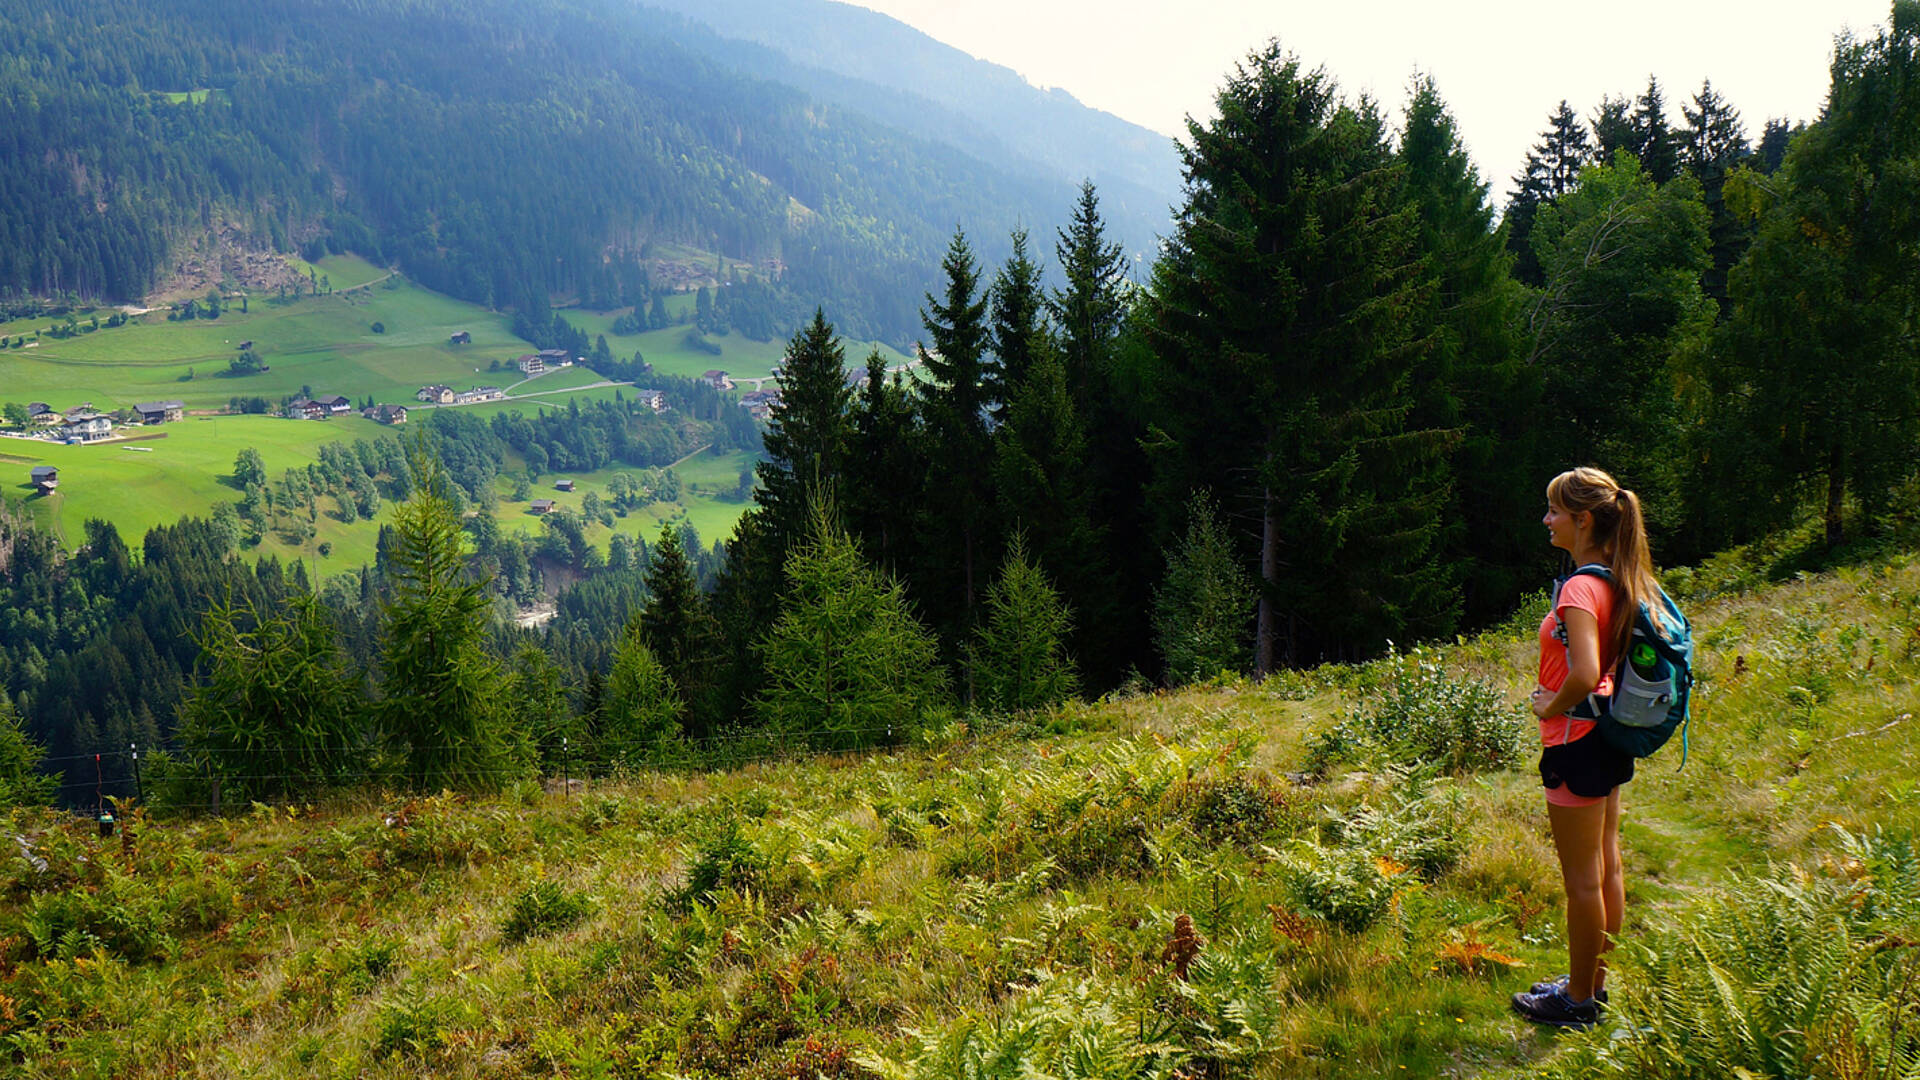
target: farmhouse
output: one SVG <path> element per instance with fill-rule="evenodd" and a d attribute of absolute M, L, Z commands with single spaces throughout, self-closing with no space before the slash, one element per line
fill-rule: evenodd
<path fill-rule="evenodd" d="M 452 404 L 469 404 L 490 401 L 500 400 L 504 398 L 504 392 L 501 388 L 492 386 L 484 386 L 452 395 Z"/>
<path fill-rule="evenodd" d="M 112 422 L 110 418 L 93 410 L 90 402 L 66 411 L 62 422 L 63 436 L 70 442 L 81 442 L 92 441 L 107 437 L 112 430 Z"/>
<path fill-rule="evenodd" d="M 666 411 L 667 407 L 663 391 L 652 389 L 641 389 L 636 392 L 636 399 L 642 405 L 657 413 Z"/>
<path fill-rule="evenodd" d="M 564 349 L 542 349 L 537 355 L 547 369 L 569 367 L 575 362 Z"/>
<path fill-rule="evenodd" d="M 527 354 L 519 357 L 513 362 L 513 366 L 530 377 L 543 374 L 546 369 L 546 365 L 542 356 L 535 354 Z"/>
<path fill-rule="evenodd" d="M 568 479 L 557 480 L 555 486 L 556 490 L 566 492 L 573 492 L 575 489 L 575 481 Z"/>
<path fill-rule="evenodd" d="M 699 377 L 699 381 L 716 389 L 724 391 L 734 389 L 734 384 L 727 372 L 720 370 L 709 370 Z"/>
<path fill-rule="evenodd" d="M 418 401 L 442 404 L 452 403 L 456 394 L 450 387 L 436 384 L 423 387 L 415 393 Z"/>
<path fill-rule="evenodd" d="M 32 469 L 30 474 L 32 486 L 36 488 L 41 494 L 52 494 L 57 487 L 57 468 L 50 466 L 37 466 Z"/>
<path fill-rule="evenodd" d="M 62 419 L 61 415 L 53 410 L 47 403 L 35 402 L 28 405 L 31 424 L 44 426 L 59 423 Z"/>
<path fill-rule="evenodd" d="M 449 343 L 453 345 L 470 344 L 471 340 L 470 332 L 464 330 L 450 334 Z"/>
<path fill-rule="evenodd" d="M 542 499 L 536 499 L 531 501 L 530 508 L 532 513 L 539 514 L 545 514 L 551 512 L 555 506 L 554 500 Z"/>
<path fill-rule="evenodd" d="M 300 419 L 319 420 L 328 419 L 332 414 L 328 406 L 318 401 L 302 396 L 298 396 L 288 403 L 284 415 L 290 419 Z"/>
<path fill-rule="evenodd" d="M 184 415 L 184 407 L 182 402 L 178 400 L 138 403 L 133 406 L 133 411 L 138 414 L 143 424 L 156 424 L 180 421 Z"/>
<path fill-rule="evenodd" d="M 315 399 L 317 403 L 325 407 L 331 415 L 339 415 L 351 411 L 351 402 L 349 398 L 343 395 L 334 394 L 319 396 Z"/>
<path fill-rule="evenodd" d="M 403 406 L 382 404 L 369 407 L 361 411 L 363 416 L 378 423 L 397 426 L 406 423 L 407 409 Z"/>

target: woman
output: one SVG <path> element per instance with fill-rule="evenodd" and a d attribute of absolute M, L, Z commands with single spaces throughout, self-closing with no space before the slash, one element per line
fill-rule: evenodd
<path fill-rule="evenodd" d="M 1551 610 L 1541 626 L 1537 685 L 1531 697 L 1544 748 L 1539 766 L 1567 898 L 1569 973 L 1512 996 L 1513 1007 L 1530 1021 L 1580 1028 L 1595 1023 L 1606 1000 L 1604 953 L 1622 927 L 1624 891 L 1618 840 L 1620 786 L 1633 776 L 1633 758 L 1607 745 L 1595 729 L 1587 697 L 1611 693 L 1612 674 L 1631 634 L 1634 613 L 1657 592 L 1638 498 L 1598 468 L 1578 468 L 1555 477 L 1547 488 L 1548 510 L 1543 520 L 1553 545 L 1570 553 L 1575 567 L 1602 566 L 1611 577 L 1575 573 L 1557 585 Z"/>

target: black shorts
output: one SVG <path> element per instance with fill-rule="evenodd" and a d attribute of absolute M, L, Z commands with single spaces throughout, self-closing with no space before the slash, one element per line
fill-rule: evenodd
<path fill-rule="evenodd" d="M 1596 728 L 1574 742 L 1546 747 L 1541 755 L 1539 766 L 1543 786 L 1550 789 L 1565 785 L 1573 794 L 1586 798 L 1605 797 L 1616 787 L 1630 780 L 1634 774 L 1635 758 L 1607 744 Z"/>

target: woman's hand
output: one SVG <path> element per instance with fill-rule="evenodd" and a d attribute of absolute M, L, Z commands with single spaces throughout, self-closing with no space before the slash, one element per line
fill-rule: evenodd
<path fill-rule="evenodd" d="M 1536 685 L 1530 696 L 1530 704 L 1531 710 L 1537 719 L 1546 719 L 1554 713 L 1547 711 L 1553 700 L 1555 694 L 1542 686 Z"/>
<path fill-rule="evenodd" d="M 1567 653 L 1569 672 L 1558 692 L 1551 692 L 1537 686 L 1530 702 L 1535 717 L 1545 719 L 1563 714 L 1594 691 L 1601 681 L 1599 637 L 1599 624 L 1592 613 L 1582 609 L 1568 607 L 1562 613 L 1568 637 Z"/>

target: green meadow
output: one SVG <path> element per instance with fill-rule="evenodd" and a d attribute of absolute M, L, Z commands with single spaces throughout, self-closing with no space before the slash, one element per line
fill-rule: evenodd
<path fill-rule="evenodd" d="M 425 289 L 356 256 L 330 256 L 310 266 L 331 281 L 332 295 L 250 299 L 244 314 L 236 303 L 215 320 L 167 321 L 161 310 L 62 340 L 40 333 L 63 319 L 19 320 L 0 326 L 0 334 L 34 344 L 0 351 L 0 402 L 45 401 L 60 410 L 86 401 L 106 411 L 152 400 L 179 399 L 191 412 L 223 410 L 233 396 L 280 398 L 304 391 L 418 406 L 413 394 L 423 384 L 498 385 L 526 398 L 461 408 L 485 421 L 502 412 L 565 408 L 570 401 L 614 400 L 623 387 L 588 387 L 605 379 L 587 366 L 564 367 L 527 380 L 510 368 L 494 367 L 533 349 L 511 333 L 510 318 Z M 72 447 L 38 440 L 0 439 L 0 494 L 29 506 L 36 520 L 70 545 L 80 542 L 88 518 L 110 519 L 131 542 L 148 529 L 238 498 L 229 478 L 236 453 L 249 445 L 260 450 L 270 474 L 315 463 L 321 444 L 395 434 L 356 415 L 321 423 L 257 416 L 190 416 L 184 422 L 117 431 L 139 441 Z M 617 520 L 618 529 L 652 539 L 662 521 L 691 522 L 706 543 L 729 536 L 745 504 L 717 497 L 733 493 L 749 455 L 700 455 L 679 467 L 684 497 Z M 269 534 L 257 551 L 311 561 L 320 575 L 352 569 L 373 558 L 379 526 L 391 512 L 384 507 L 376 520 L 344 524 L 322 513 L 312 540 L 294 547 Z M 747 364 L 747 344 L 762 372 L 779 358 L 780 346 L 723 338 L 737 367 Z M 507 502 L 511 481 L 502 480 L 500 516 L 510 532 L 538 528 L 523 504 Z M 36 496 L 27 482 L 28 469 L 43 463 L 61 469 L 61 488 L 52 496 Z M 228 362 L 248 340 L 270 370 L 241 378 L 228 375 Z M 573 507 L 589 489 L 606 497 L 605 484 L 621 468 L 579 478 L 579 493 L 559 499 Z M 603 552 L 612 531 L 597 525 L 587 535 Z M 75 317 L 79 327 L 111 314 L 104 310 Z M 688 361 L 677 370 L 697 375 L 711 365 Z M 471 344 L 455 345 L 448 339 L 459 330 L 472 334 Z M 610 325 L 620 312 L 595 317 Z M 659 332 L 677 340 L 684 329 Z"/>
<path fill-rule="evenodd" d="M 728 538 L 748 503 L 733 499 L 741 470 L 751 469 L 758 457 L 743 451 L 716 454 L 701 450 L 671 467 L 683 485 L 679 501 L 657 503 L 614 520 L 613 528 L 593 524 L 585 530 L 585 538 L 604 554 L 612 534 L 619 532 L 653 543 L 663 523 L 690 524 L 696 529 L 704 546 Z M 637 477 L 646 470 L 628 466 L 618 466 L 586 473 L 550 473 L 533 486 L 527 501 L 512 501 L 512 480 L 503 476 L 496 484 L 500 497 L 497 514 L 504 533 L 538 537 L 541 518 L 531 510 L 532 499 L 551 499 L 559 509 L 579 512 L 589 491 L 610 504 L 612 498 L 608 486 L 613 477 L 623 472 Z M 558 491 L 554 485 L 561 480 L 573 480 L 574 492 Z"/>
<path fill-rule="evenodd" d="M 687 342 L 692 326 L 677 326 L 620 337 L 611 334 L 611 324 L 630 309 L 597 312 L 569 309 L 561 313 L 571 324 L 592 336 L 606 333 L 610 350 L 617 356 L 630 356 L 636 349 L 659 373 L 691 379 L 709 370 L 725 370 L 735 379 L 764 379 L 785 356 L 786 339 L 756 342 L 739 335 L 707 336 L 706 340 L 721 351 L 714 353 L 690 346 Z M 847 341 L 844 345 L 847 366 L 862 366 L 871 351 L 878 348 L 890 368 L 911 363 L 909 355 L 883 343 Z"/>

